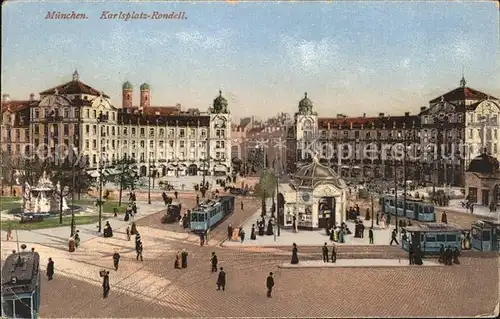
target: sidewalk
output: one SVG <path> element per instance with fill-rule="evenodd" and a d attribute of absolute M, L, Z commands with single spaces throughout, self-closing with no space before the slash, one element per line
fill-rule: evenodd
<path fill-rule="evenodd" d="M 368 267 L 372 268 L 395 267 L 429 267 L 444 266 L 436 261 L 427 260 L 423 260 L 423 265 L 409 265 L 408 259 L 342 259 L 338 259 L 335 264 L 330 262 L 326 263 L 321 260 L 309 261 L 299 261 L 299 264 L 293 265 L 289 263 L 283 263 L 277 267 L 285 269 L 310 268 L 355 268 Z"/>
<path fill-rule="evenodd" d="M 436 211 L 450 211 L 464 214 L 484 217 L 493 219 L 500 220 L 500 210 L 497 210 L 497 212 L 490 212 L 489 207 L 477 205 L 474 206 L 473 214 L 470 213 L 470 210 L 462 207 L 460 203 L 464 200 L 450 200 L 449 206 L 441 207 L 436 207 Z"/>
<path fill-rule="evenodd" d="M 19 238 L 19 244 L 28 244 L 32 243 L 36 244 L 63 245 L 67 250 L 68 240 L 70 235 L 70 231 L 69 227 L 53 227 L 55 228 L 50 228 L 35 230 L 23 230 L 13 231 L 14 241 L 16 240 L 16 234 Z M 166 209 L 166 206 L 161 202 L 155 202 L 151 204 L 147 204 L 147 202 L 137 202 L 138 208 L 138 212 L 135 218 L 137 220 Z M 76 229 L 79 230 L 80 238 L 82 243 L 103 235 L 97 231 L 98 227 L 98 223 L 92 223 L 94 224 L 80 225 L 76 224 Z M 119 215 L 121 216 L 104 219 L 102 221 L 102 229 L 108 220 L 114 231 L 124 227 L 130 223 L 123 221 L 123 215 Z M 1 240 L 3 243 L 6 236 L 6 232 L 2 230 L 1 233 Z"/>

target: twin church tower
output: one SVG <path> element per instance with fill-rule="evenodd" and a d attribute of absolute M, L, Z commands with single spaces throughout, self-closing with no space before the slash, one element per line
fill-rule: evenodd
<path fill-rule="evenodd" d="M 133 85 L 127 80 L 122 87 L 122 108 L 133 108 Z M 143 83 L 140 87 L 140 99 L 139 108 L 141 109 L 145 108 L 150 107 L 151 95 L 151 88 L 149 84 Z"/>

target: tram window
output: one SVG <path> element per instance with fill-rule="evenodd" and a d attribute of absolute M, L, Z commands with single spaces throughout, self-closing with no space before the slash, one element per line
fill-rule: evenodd
<path fill-rule="evenodd" d="M 17 318 L 31 318 L 31 299 L 29 298 L 23 298 L 19 300 L 15 300 L 14 306 L 15 316 Z"/>
<path fill-rule="evenodd" d="M 447 234 L 446 236 L 447 242 L 453 242 L 457 241 L 457 236 L 454 234 Z"/>
<path fill-rule="evenodd" d="M 480 231 L 476 228 L 472 228 L 472 230 L 471 234 L 473 239 L 480 240 L 482 239 L 481 232 L 482 231 Z"/>
<path fill-rule="evenodd" d="M 390 205 L 390 206 L 394 206 L 394 201 L 392 200 L 389 201 Z"/>
<path fill-rule="evenodd" d="M 424 210 L 422 206 L 419 207 L 419 212 L 422 213 L 424 212 Z"/>
<path fill-rule="evenodd" d="M 436 242 L 436 238 L 433 236 L 425 236 L 425 239 L 426 243 L 435 242 Z"/>
<path fill-rule="evenodd" d="M 2 302 L 2 314 L 9 318 L 13 318 L 14 317 L 13 302 L 12 300 L 6 300 Z"/>
<path fill-rule="evenodd" d="M 196 222 L 198 221 L 198 214 L 196 213 L 191 213 L 191 221 Z"/>
<path fill-rule="evenodd" d="M 398 202 L 398 208 L 403 208 L 403 202 Z"/>
<path fill-rule="evenodd" d="M 433 208 L 430 206 L 425 206 L 424 208 L 424 212 L 427 213 L 431 213 L 433 212 Z"/>
<path fill-rule="evenodd" d="M 408 205 L 408 210 L 409 210 L 413 211 L 414 209 L 414 204 L 410 203 Z"/>
<path fill-rule="evenodd" d="M 436 241 L 439 242 L 444 242 L 446 240 L 446 236 L 443 234 L 439 235 L 436 236 Z"/>
<path fill-rule="evenodd" d="M 489 241 L 490 239 L 490 232 L 488 231 L 483 231 L 483 241 Z"/>
<path fill-rule="evenodd" d="M 198 222 L 204 222 L 205 220 L 205 214 L 199 214 L 198 218 Z"/>

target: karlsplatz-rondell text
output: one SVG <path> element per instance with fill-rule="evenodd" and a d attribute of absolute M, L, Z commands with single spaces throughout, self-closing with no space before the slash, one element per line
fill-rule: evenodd
<path fill-rule="evenodd" d="M 155 11 L 151 13 L 139 12 L 121 12 L 123 11 L 118 12 L 102 11 L 100 19 L 105 19 L 122 20 L 126 21 L 131 20 L 143 20 L 147 19 L 158 20 L 183 20 L 187 19 L 186 12 L 176 12 L 164 13 Z"/>
<path fill-rule="evenodd" d="M 49 11 L 47 14 L 45 19 L 64 20 L 83 20 L 88 19 L 87 15 L 83 13 L 78 13 L 74 11 L 73 11 L 69 13 L 67 12 Z"/>

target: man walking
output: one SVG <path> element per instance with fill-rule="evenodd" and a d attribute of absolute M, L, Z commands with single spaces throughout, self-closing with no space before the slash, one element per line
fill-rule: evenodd
<path fill-rule="evenodd" d="M 391 245 L 392 245 L 394 241 L 398 246 L 399 244 L 399 242 L 397 240 L 397 235 L 396 230 L 393 230 L 391 236 L 390 246 Z"/>
<path fill-rule="evenodd" d="M 220 291 L 222 287 L 222 291 L 225 291 L 226 279 L 226 274 L 223 269 L 223 267 L 220 267 L 220 270 L 217 281 L 217 291 Z"/>
<path fill-rule="evenodd" d="M 113 262 L 115 270 L 116 271 L 118 270 L 119 262 L 121 256 L 120 255 L 118 252 L 115 252 L 113 255 Z"/>
<path fill-rule="evenodd" d="M 370 244 L 374 244 L 374 238 L 373 227 L 370 227 L 369 232 L 369 242 Z"/>
<path fill-rule="evenodd" d="M 110 290 L 109 279 L 109 271 L 106 271 L 106 272 L 103 277 L 103 298 L 107 298 Z"/>
<path fill-rule="evenodd" d="M 217 269 L 218 259 L 215 253 L 216 252 L 212 252 L 211 260 L 212 270 L 210 271 L 215 272 L 217 272 Z"/>
<path fill-rule="evenodd" d="M 336 246 L 337 245 L 333 244 L 332 249 L 332 253 L 331 257 L 332 263 L 335 263 L 337 258 Z"/>
<path fill-rule="evenodd" d="M 272 292 L 272 288 L 273 290 L 274 284 L 273 274 L 274 273 L 270 272 L 268 277 L 267 278 L 266 282 L 267 292 L 267 297 L 270 298 L 271 298 Z"/>
<path fill-rule="evenodd" d="M 323 245 L 322 249 L 323 260 L 325 263 L 328 262 L 328 252 L 327 243 L 324 243 L 324 247 Z"/>

